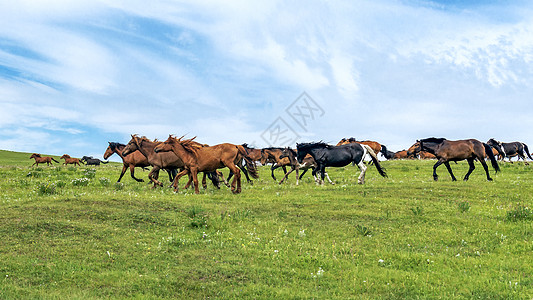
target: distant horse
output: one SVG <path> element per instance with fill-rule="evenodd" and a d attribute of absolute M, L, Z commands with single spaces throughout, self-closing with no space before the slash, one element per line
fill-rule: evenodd
<path fill-rule="evenodd" d="M 290 165 L 290 160 L 286 157 L 281 159 L 280 156 L 284 148 L 274 147 L 265 148 L 261 149 L 261 155 L 262 155 L 260 163 L 265 166 L 268 162 L 272 163 L 271 168 L 271 176 L 276 182 L 277 180 L 274 174 L 274 170 L 281 167 L 283 170 L 286 177 L 287 171 L 286 167 Z"/>
<path fill-rule="evenodd" d="M 298 162 L 297 157 L 297 152 L 293 149 L 286 147 L 282 152 L 280 156 L 281 159 L 286 157 L 289 159 L 291 168 L 279 183 L 281 184 L 287 179 L 289 174 L 296 170 L 296 185 L 299 185 L 299 181 L 310 168 L 313 172 L 317 167 L 317 163 L 310 154 L 306 155 L 301 163 Z M 331 180 L 326 171 L 325 175 L 329 182 L 334 185 L 335 183 Z M 319 183 L 319 180 L 317 176 L 313 175 L 315 182 Z M 299 170 L 303 170 L 303 172 L 298 176 Z"/>
<path fill-rule="evenodd" d="M 253 178 L 258 178 L 258 174 L 254 164 L 248 156 L 243 146 L 226 143 L 210 146 L 203 147 L 194 142 L 194 138 L 185 140 L 179 139 L 169 135 L 168 139 L 154 148 L 154 152 L 172 152 L 183 160 L 185 169 L 176 176 L 173 183 L 175 192 L 178 190 L 178 184 L 180 177 L 190 173 L 195 186 L 195 193 L 199 193 L 197 176 L 198 172 L 214 172 L 219 168 L 227 167 L 233 172 L 235 177 L 231 184 L 231 189 L 233 193 L 241 193 L 241 177 L 239 168 L 237 166 L 238 161 L 244 158 L 248 167 L 248 171 Z"/>
<path fill-rule="evenodd" d="M 109 142 L 109 145 L 104 153 L 103 158 L 107 160 L 111 155 L 116 154 L 120 156 L 123 162 L 123 166 L 121 174 L 117 182 L 121 182 L 120 181 L 128 168 L 130 169 L 130 173 L 132 178 L 138 182 L 144 182 L 144 180 L 134 177 L 134 171 L 135 167 L 140 167 L 144 169 L 150 165 L 146 157 L 139 151 L 135 151 L 127 156 L 123 156 L 122 152 L 126 145 L 120 143 L 114 142 Z"/>
<path fill-rule="evenodd" d="M 438 176 L 436 172 L 437 167 L 444 163 L 453 181 L 457 181 L 448 162 L 455 161 L 467 160 L 469 165 L 469 169 L 463 180 L 467 181 L 470 175 L 475 168 L 474 161 L 476 159 L 481 163 L 486 173 L 487 179 L 489 181 L 493 181 L 489 174 L 488 167 L 485 161 L 485 157 L 489 158 L 493 167 L 497 173 L 500 170 L 491 148 L 488 144 L 479 141 L 474 139 L 451 141 L 444 138 L 428 138 L 417 141 L 410 149 L 414 149 L 413 154 L 417 154 L 421 151 L 426 151 L 435 155 L 438 160 L 433 167 L 433 177 L 436 182 L 438 180 Z"/>
<path fill-rule="evenodd" d="M 364 184 L 365 176 L 367 168 L 364 163 L 363 159 L 367 153 L 369 154 L 380 175 L 387 178 L 385 171 L 381 166 L 375 153 L 370 146 L 354 143 L 338 146 L 334 146 L 321 142 L 317 143 L 303 143 L 297 144 L 297 159 L 301 164 L 306 155 L 310 154 L 317 163 L 317 168 L 313 171 L 314 175 L 319 171 L 321 172 L 321 179 L 320 183 L 323 184 L 326 167 L 342 167 L 352 163 L 357 164 L 361 172 L 358 178 L 358 184 Z"/>
<path fill-rule="evenodd" d="M 32 168 L 35 165 L 39 166 L 39 163 L 46 163 L 48 167 L 49 166 L 52 165 L 52 161 L 59 163 L 59 162 L 54 159 L 54 158 L 46 156 L 47 157 L 41 157 L 41 155 L 36 153 L 35 153 L 30 156 L 30 159 L 34 158 L 35 160 L 34 164 L 32 164 Z"/>
<path fill-rule="evenodd" d="M 403 150 L 395 152 L 392 159 L 407 159 L 409 158 L 407 154 L 407 150 Z"/>
<path fill-rule="evenodd" d="M 526 156 L 533 160 L 532 156 L 530 155 L 529 150 L 526 144 L 521 142 L 515 142 L 505 143 L 497 141 L 492 138 L 487 141 L 487 144 L 495 148 L 501 156 L 503 161 L 507 157 L 511 163 L 511 157 L 518 156 L 518 158 L 523 160 L 527 165 L 528 163 L 526 160 Z"/>
<path fill-rule="evenodd" d="M 59 158 L 65 160 L 64 165 L 71 164 L 72 164 L 76 165 L 81 166 L 80 163 L 80 159 L 76 158 L 71 158 L 68 154 L 65 154 Z"/>
<path fill-rule="evenodd" d="M 100 159 L 94 158 L 91 156 L 83 156 L 81 160 L 79 161 L 84 162 L 88 165 L 92 165 L 99 166 L 100 164 L 101 163 L 106 164 L 109 162 L 105 161 L 101 161 Z"/>

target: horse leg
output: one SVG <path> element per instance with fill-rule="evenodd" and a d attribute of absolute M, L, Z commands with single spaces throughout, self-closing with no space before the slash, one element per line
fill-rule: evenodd
<path fill-rule="evenodd" d="M 253 185 L 253 181 L 249 178 L 247 169 L 246 168 L 243 164 L 242 166 L 242 162 L 237 165 L 238 167 L 244 174 L 247 180 L 247 183 L 251 184 L 252 185 Z"/>
<path fill-rule="evenodd" d="M 132 163 L 129 168 L 130 168 L 130 174 L 132 178 L 138 182 L 144 182 L 144 179 L 138 178 L 137 179 L 134 175 L 134 171 L 135 167 Z M 121 177 L 120 176 L 119 180 L 120 181 L 120 177 L 121 178 L 122 178 L 122 175 L 124 175 L 124 173 L 122 173 Z M 125 173 L 125 170 L 124 171 Z"/>
<path fill-rule="evenodd" d="M 233 180 L 231 184 L 231 191 L 235 194 L 240 193 L 241 191 L 241 176 L 239 168 L 236 166 L 231 164 L 227 164 L 229 165 L 225 165 L 234 173 L 235 178 Z"/>
<path fill-rule="evenodd" d="M 450 165 L 448 161 L 447 161 L 443 163 L 445 164 L 445 165 L 450 175 L 451 175 L 452 181 L 457 181 L 457 180 L 453 173 Z"/>
<path fill-rule="evenodd" d="M 358 184 L 364 184 L 366 172 L 367 170 L 366 164 L 365 166 L 364 161 L 362 158 L 361 160 L 358 164 L 358 166 L 361 172 L 358 178 Z"/>
<path fill-rule="evenodd" d="M 156 166 L 154 166 L 148 175 L 149 178 L 151 182 L 155 183 L 154 184 L 152 188 L 154 188 L 158 185 L 162 187 L 163 185 L 162 183 L 158 181 L 158 177 L 160 168 Z"/>
<path fill-rule="evenodd" d="M 304 171 L 300 174 L 299 179 L 300 181 L 304 175 L 307 171 L 309 169 L 304 169 Z"/>
<path fill-rule="evenodd" d="M 276 166 L 276 164 L 273 164 L 271 167 L 271 176 L 276 182 L 277 180 L 274 174 L 274 170 L 278 168 L 280 166 Z"/>
<path fill-rule="evenodd" d="M 125 165 L 124 164 L 121 172 L 121 176 L 120 174 L 118 181 L 116 182 L 120 182 L 120 181 L 125 173 L 127 169 L 127 166 Z"/>
<path fill-rule="evenodd" d="M 231 179 L 225 179 L 223 174 L 222 172 L 217 170 L 216 172 L 215 170 L 216 175 L 220 177 L 221 178 L 223 183 L 224 183 L 226 187 L 230 187 L 229 180 Z M 231 171 L 230 169 L 230 173 L 232 173 Z"/>
<path fill-rule="evenodd" d="M 479 159 L 479 160 L 483 167 L 485 171 L 487 178 L 488 181 L 492 181 L 492 178 L 490 177 L 488 167 L 484 159 Z"/>
<path fill-rule="evenodd" d="M 295 169 L 294 167 L 291 167 L 291 171 L 290 169 L 289 172 L 285 174 L 281 181 L 278 183 L 281 184 L 287 179 L 289 174 L 293 172 Z"/>
<path fill-rule="evenodd" d="M 320 181 L 317 174 L 319 170 L 318 166 L 317 168 L 316 166 L 312 171 L 312 175 L 315 180 L 316 185 L 317 184 L 320 184 Z"/>
<path fill-rule="evenodd" d="M 470 175 L 473 171 L 475 168 L 474 162 L 474 158 L 468 158 L 467 161 L 469 165 L 469 169 L 465 176 L 463 180 L 466 181 L 468 180 Z M 480 161 L 483 159 L 479 159 Z"/>
<path fill-rule="evenodd" d="M 207 185 L 206 180 L 207 175 L 205 171 L 203 174 L 202 183 L 202 187 L 205 189 L 203 190 L 207 189 Z"/>
<path fill-rule="evenodd" d="M 179 188 L 179 179 L 183 176 L 189 174 L 190 177 L 190 171 L 188 169 L 184 169 L 184 170 L 177 174 L 175 178 L 174 179 L 173 183 L 174 191 L 177 192 Z"/>
<path fill-rule="evenodd" d="M 332 181 L 329 176 L 327 172 L 326 171 L 325 175 L 328 180 L 330 184 L 335 185 L 335 182 Z"/>
<path fill-rule="evenodd" d="M 299 169 L 300 168 L 296 167 L 296 185 L 299 185 Z"/>
<path fill-rule="evenodd" d="M 323 165 L 322 167 L 321 165 L 320 172 L 320 185 L 323 185 L 324 184 L 325 172 L 325 165 Z"/>
<path fill-rule="evenodd" d="M 441 165 L 441 164 L 445 162 L 444 161 L 440 159 L 434 164 L 433 169 L 433 175 L 434 181 L 437 181 L 438 180 L 438 176 L 436 172 L 437 167 Z"/>

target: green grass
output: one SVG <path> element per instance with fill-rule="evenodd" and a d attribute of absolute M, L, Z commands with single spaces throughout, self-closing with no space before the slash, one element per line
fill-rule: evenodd
<path fill-rule="evenodd" d="M 522 164 L 502 164 L 502 173 L 493 176 L 495 182 L 487 182 L 479 162 L 468 182 L 452 182 L 445 168 L 439 168 L 440 181 L 432 181 L 432 161 L 383 161 L 389 175 L 388 179 L 380 177 L 373 166 L 369 166 L 365 185 L 356 185 L 358 169 L 351 166 L 327 171 L 337 185 L 316 186 L 309 175 L 296 187 L 293 175 L 287 184 L 279 186 L 270 177 L 268 168 L 261 168 L 260 177 L 252 186 L 244 182 L 242 194 L 233 196 L 227 187 L 217 191 L 211 185 L 199 195 L 194 195 L 191 190 L 174 193 L 168 188 L 151 189 L 147 183 L 138 183 L 125 175 L 122 184 L 115 184 L 121 170 L 121 164 L 111 164 L 93 168 L 30 167 L 29 154 L 15 154 L 8 159 L 1 152 L 0 157 L 0 223 L 0 294 L 2 299 L 39 298 L 45 299 L 138 298 L 158 299 L 211 298 L 314 298 L 329 299 L 364 298 L 406 299 L 421 298 L 531 299 L 533 295 L 533 238 L 532 217 L 533 169 Z M 467 172 L 467 163 L 452 164 L 456 177 L 461 178 Z M 145 178 L 148 173 L 137 169 L 138 177 Z"/>

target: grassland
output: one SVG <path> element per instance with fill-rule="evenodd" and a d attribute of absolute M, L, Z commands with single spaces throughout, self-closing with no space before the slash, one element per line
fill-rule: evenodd
<path fill-rule="evenodd" d="M 316 186 L 309 176 L 297 187 L 292 176 L 288 184 L 279 186 L 270 177 L 268 168 L 261 168 L 260 177 L 252 186 L 243 182 L 243 194 L 233 196 L 227 188 L 217 190 L 210 186 L 198 196 L 186 190 L 176 194 L 166 188 L 152 190 L 147 183 L 138 183 L 125 175 L 122 184 L 115 184 L 122 165 L 112 163 L 98 167 L 30 167 L 29 154 L 0 152 L 0 294 L 2 299 L 40 298 L 45 299 L 138 298 L 147 299 L 223 298 L 416 299 L 462 298 L 469 299 L 531 299 L 533 295 L 533 218 L 531 212 L 533 201 L 533 171 L 531 166 L 516 163 L 502 165 L 502 172 L 493 176 L 495 182 L 487 182 L 479 164 L 468 182 L 451 182 L 445 168 L 439 169 L 440 181 L 433 182 L 431 174 L 433 161 L 383 161 L 390 178 L 381 178 L 373 167 L 369 167 L 366 185 L 356 185 L 358 171 L 353 166 L 327 170 L 336 185 Z M 464 162 L 451 166 L 459 179 L 465 174 L 468 166 Z M 138 176 L 146 177 L 147 172 L 138 171 Z"/>

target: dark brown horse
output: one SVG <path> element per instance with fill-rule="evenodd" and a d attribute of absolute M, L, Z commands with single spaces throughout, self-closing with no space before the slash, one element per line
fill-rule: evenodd
<path fill-rule="evenodd" d="M 417 155 L 421 151 L 426 151 L 435 155 L 438 160 L 433 167 L 433 177 L 435 181 L 438 180 L 438 176 L 436 172 L 437 167 L 444 163 L 453 181 L 457 181 L 448 162 L 455 161 L 455 162 L 467 159 L 469 165 L 469 169 L 463 180 L 468 180 L 470 175 L 475 168 L 474 161 L 476 159 L 481 163 L 486 173 L 487 179 L 489 181 L 493 181 L 489 174 L 488 167 L 485 161 L 485 157 L 489 158 L 493 167 L 497 173 L 500 170 L 491 148 L 488 144 L 479 141 L 475 139 L 460 140 L 454 141 L 447 140 L 443 138 L 428 138 L 417 141 L 410 149 L 414 149 L 413 155 Z"/>
<path fill-rule="evenodd" d="M 106 161 L 111 155 L 116 154 L 120 156 L 123 162 L 123 167 L 121 173 L 117 182 L 121 182 L 120 181 L 128 168 L 130 169 L 130 173 L 132 178 L 138 182 L 144 182 L 144 180 L 134 177 L 134 171 L 135 167 L 139 167 L 144 169 L 150 165 L 147 158 L 139 151 L 135 151 L 131 153 L 127 156 L 123 156 L 122 152 L 126 146 L 126 145 L 119 143 L 113 142 L 109 142 L 109 145 L 106 150 L 103 156 Z"/>
<path fill-rule="evenodd" d="M 284 175 L 287 176 L 287 166 L 290 166 L 290 161 L 288 157 L 280 158 L 284 149 L 285 148 L 274 147 L 265 148 L 261 149 L 261 161 L 260 161 L 262 165 L 266 165 L 268 163 L 272 163 L 271 168 L 271 176 L 276 182 L 277 180 L 274 174 L 274 170 L 275 170 L 281 167 L 284 171 Z"/>
<path fill-rule="evenodd" d="M 39 163 L 45 163 L 49 166 L 50 165 L 52 165 L 52 161 L 59 163 L 58 161 L 57 161 L 53 158 L 47 156 L 45 157 L 41 157 L 41 155 L 36 153 L 33 153 L 30 157 L 30 159 L 34 158 L 35 160 L 34 164 L 32 164 L 32 168 L 35 165 L 39 166 Z"/>
<path fill-rule="evenodd" d="M 69 154 L 65 154 L 59 158 L 65 160 L 64 165 L 71 164 L 72 164 L 76 165 L 81 166 L 80 164 L 80 160 L 77 158 L 73 158 L 68 155 Z"/>
<path fill-rule="evenodd" d="M 184 140 L 170 136 L 167 140 L 154 148 L 155 153 L 164 152 L 172 152 L 177 156 L 181 158 L 186 168 L 176 176 L 174 180 L 174 188 L 177 192 L 180 177 L 190 173 L 195 186 L 195 193 L 199 193 L 198 182 L 197 176 L 198 172 L 213 172 L 221 168 L 228 167 L 235 176 L 231 184 L 231 189 L 233 193 L 241 193 L 241 175 L 237 163 L 244 158 L 248 167 L 248 171 L 253 178 L 258 178 L 258 174 L 254 164 L 248 156 L 243 146 L 226 143 L 212 146 L 202 147 L 191 139 Z"/>

